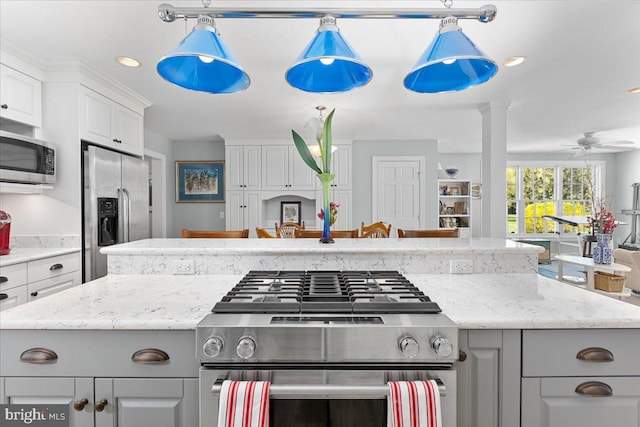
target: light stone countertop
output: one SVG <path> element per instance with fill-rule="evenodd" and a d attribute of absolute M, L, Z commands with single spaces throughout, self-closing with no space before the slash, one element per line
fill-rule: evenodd
<path fill-rule="evenodd" d="M 233 253 L 246 254 L 275 253 L 279 254 L 292 253 L 296 254 L 307 253 L 368 253 L 373 252 L 404 253 L 418 250 L 431 253 L 453 253 L 461 251 L 524 253 L 538 254 L 544 251 L 543 247 L 525 244 L 506 239 L 476 238 L 438 239 L 399 239 L 395 238 L 383 239 L 336 239 L 333 244 L 320 244 L 317 239 L 209 239 L 155 238 L 141 240 L 102 248 L 100 252 L 109 255 L 160 255 L 177 254 L 185 256 L 222 253 L 226 254 Z"/>
<path fill-rule="evenodd" d="M 6 255 L 0 256 L 0 268 L 12 265 L 44 258 L 78 252 L 79 253 L 82 249 L 79 247 L 34 247 L 29 248 L 25 247 L 15 248 L 12 247 L 10 253 Z"/>
<path fill-rule="evenodd" d="M 198 322 L 210 311 L 213 306 L 242 276 L 232 275 L 202 275 L 182 276 L 160 275 L 110 275 L 100 279 L 0 313 L 0 329 L 44 329 L 193 330 Z M 461 329 L 614 328 L 640 328 L 640 307 L 534 274 L 479 274 L 459 275 L 437 274 L 407 274 L 406 277 L 432 298 Z"/>

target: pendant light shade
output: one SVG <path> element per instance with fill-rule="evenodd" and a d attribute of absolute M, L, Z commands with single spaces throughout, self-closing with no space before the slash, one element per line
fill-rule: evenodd
<path fill-rule="evenodd" d="M 205 15 L 199 15 L 197 24 L 192 32 L 183 39 L 180 44 L 161 59 L 157 66 L 157 72 L 165 79 L 174 84 L 188 89 L 218 94 L 239 92 L 247 88 L 250 83 L 250 78 L 221 39 L 215 28 L 213 18 Z"/>
<path fill-rule="evenodd" d="M 404 79 L 404 85 L 407 89 L 421 93 L 436 93 L 462 90 L 485 82 L 495 75 L 498 68 L 496 64 L 474 45 L 472 41 L 463 34 L 454 17 L 448 17 L 442 20 L 439 32 L 414 66 L 412 70 Z"/>
<path fill-rule="evenodd" d="M 298 89 L 309 92 L 320 93 L 330 93 L 345 92 L 363 86 L 372 79 L 372 71 L 341 35 L 337 26 L 335 18 L 331 16 L 324 16 L 321 20 L 317 34 L 286 73 L 286 79 L 289 84 Z"/>

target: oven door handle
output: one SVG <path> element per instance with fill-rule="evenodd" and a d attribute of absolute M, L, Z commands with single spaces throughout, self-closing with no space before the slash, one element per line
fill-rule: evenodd
<path fill-rule="evenodd" d="M 271 384 L 269 390 L 269 396 L 272 398 L 296 398 L 301 396 L 309 398 L 341 397 L 346 398 L 381 399 L 388 397 L 389 389 L 387 384 L 381 385 L 352 385 L 330 384 Z M 218 377 L 214 383 L 211 390 L 213 394 L 219 394 L 221 390 L 222 384 L 226 377 Z M 440 378 L 434 378 L 437 384 L 440 396 L 445 398 L 446 394 L 446 387 Z"/>

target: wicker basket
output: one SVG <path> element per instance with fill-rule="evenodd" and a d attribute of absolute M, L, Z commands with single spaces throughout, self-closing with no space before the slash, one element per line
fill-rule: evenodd
<path fill-rule="evenodd" d="M 626 278 L 626 276 L 617 275 L 605 272 L 595 271 L 594 273 L 595 289 L 610 292 L 622 292 Z"/>

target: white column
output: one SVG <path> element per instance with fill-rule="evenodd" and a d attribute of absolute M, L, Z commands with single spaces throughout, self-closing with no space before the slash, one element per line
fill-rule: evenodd
<path fill-rule="evenodd" d="M 480 111 L 482 118 L 482 232 L 482 237 L 505 238 L 507 222 L 506 201 L 506 164 L 507 156 L 506 145 L 507 115 L 508 103 L 497 104 L 493 103 L 481 106 Z"/>

